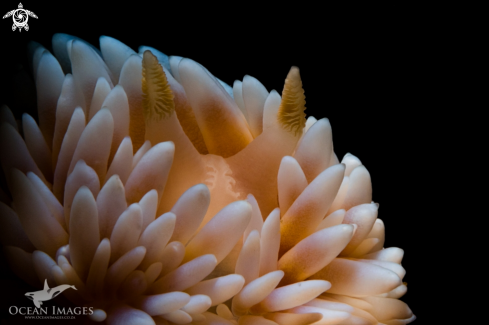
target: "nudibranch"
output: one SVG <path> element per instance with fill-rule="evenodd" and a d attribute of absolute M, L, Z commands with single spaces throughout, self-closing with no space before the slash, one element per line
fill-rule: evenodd
<path fill-rule="evenodd" d="M 233 324 L 247 325 L 406 324 L 416 319 L 409 307 L 399 299 L 408 289 L 402 281 L 405 271 L 401 264 L 403 249 L 384 247 L 384 224 L 378 217 L 378 204 L 373 202 L 370 174 L 357 157 L 347 153 L 340 163 L 333 149 L 331 125 L 327 119 L 306 118 L 304 92 L 298 67 L 291 67 L 281 95 L 276 90 L 269 91 L 255 78 L 248 76 L 230 86 L 215 77 L 204 67 L 191 59 L 166 55 L 154 48 L 143 46 L 136 52 L 114 38 L 100 37 L 100 50 L 80 39 L 66 34 L 57 34 L 53 36 L 52 53 L 40 45 L 32 46 L 32 63 L 37 92 L 38 121 L 25 113 L 18 122 L 8 107 L 2 106 L 0 114 L 0 161 L 7 185 L 0 194 L 0 234 L 9 265 L 20 278 L 34 286 L 74 285 L 77 289 L 62 292 L 74 305 L 94 307 L 90 320 L 112 324 Z"/>

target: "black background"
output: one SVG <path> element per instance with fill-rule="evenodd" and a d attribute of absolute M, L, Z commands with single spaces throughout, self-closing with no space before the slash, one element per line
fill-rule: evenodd
<path fill-rule="evenodd" d="M 93 2 L 78 2 L 70 8 L 67 3 L 50 5 L 36 1 L 23 1 L 24 8 L 33 11 L 39 18 L 29 18 L 30 31 L 11 32 L 12 18 L 0 20 L 1 50 L 1 83 L 0 102 L 6 102 L 20 118 L 21 111 L 35 112 L 35 99 L 28 94 L 33 82 L 18 75 L 30 74 L 25 47 L 29 40 L 37 41 L 49 49 L 52 35 L 57 32 L 75 35 L 97 46 L 100 34 L 114 37 L 136 50 L 139 45 L 152 46 L 169 55 L 177 55 L 191 58 L 202 64 L 217 77 L 229 84 L 247 74 L 259 79 L 269 91 L 275 89 L 281 93 L 284 80 L 291 66 L 299 66 L 306 96 L 307 116 L 328 117 L 332 125 L 335 151 L 340 160 L 348 152 L 358 156 L 371 174 L 373 185 L 373 200 L 380 203 L 379 217 L 386 225 L 386 247 L 399 247 L 405 250 L 403 265 L 407 271 L 408 293 L 402 298 L 418 317 L 417 323 L 423 323 L 435 310 L 426 303 L 429 286 L 437 282 L 436 272 L 426 264 L 438 262 L 434 253 L 440 234 L 427 226 L 435 216 L 436 203 L 431 194 L 433 184 L 430 176 L 436 163 L 429 152 L 438 141 L 435 121 L 428 116 L 437 103 L 432 91 L 435 86 L 437 29 L 430 26 L 420 14 L 405 14 L 406 8 L 360 8 L 347 5 L 343 8 L 295 7 L 280 7 L 270 11 L 242 3 L 225 7 L 211 6 L 195 7 L 189 3 L 177 8 L 165 3 L 157 5 L 134 2 L 126 7 L 121 3 L 111 6 Z M 17 2 L 4 0 L 0 6 L 1 15 L 17 7 Z M 14 91 L 21 82 L 26 89 L 20 100 Z M 2 316 L 6 305 L 11 305 L 9 298 L 2 296 Z M 9 272 L 3 263 L 2 271 Z"/>

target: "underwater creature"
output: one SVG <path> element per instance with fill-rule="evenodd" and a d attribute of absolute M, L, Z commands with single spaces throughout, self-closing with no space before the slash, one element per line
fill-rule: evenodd
<path fill-rule="evenodd" d="M 404 253 L 399 247 L 384 248 L 384 223 L 377 218 L 379 206 L 373 202 L 370 174 L 360 160 L 352 154 L 345 155 L 340 162 L 333 150 L 332 131 L 329 119 L 305 118 L 305 99 L 299 68 L 291 67 L 281 93 L 267 90 L 256 78 L 246 76 L 231 87 L 215 77 L 204 67 L 191 59 L 166 55 L 152 47 L 142 46 L 137 52 L 112 37 L 101 36 L 99 50 L 82 40 L 66 34 L 57 34 L 53 36 L 52 53 L 40 45 L 33 49 L 33 70 L 37 92 L 38 121 L 26 114 L 17 122 L 9 108 L 3 105 L 0 112 L 0 162 L 8 186 L 0 194 L 0 234 L 9 266 L 23 280 L 38 287 L 45 278 L 50 286 L 73 284 L 78 290 L 67 290 L 62 293 L 76 305 L 95 307 L 90 319 L 111 324 L 265 324 L 272 325 L 381 324 L 394 325 L 411 323 L 415 317 L 407 305 L 398 299 L 407 292 L 401 261 Z"/>

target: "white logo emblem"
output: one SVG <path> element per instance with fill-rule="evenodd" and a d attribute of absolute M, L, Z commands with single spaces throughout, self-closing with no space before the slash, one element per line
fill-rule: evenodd
<path fill-rule="evenodd" d="M 44 287 L 44 289 L 39 291 L 26 293 L 25 295 L 29 299 L 33 300 L 34 305 L 39 308 L 42 305 L 42 301 L 47 301 L 52 299 L 64 291 L 70 288 L 77 290 L 74 285 L 60 285 L 56 287 L 50 288 L 49 287 L 47 283 L 47 280 L 45 280 Z"/>
<path fill-rule="evenodd" d="M 27 23 L 28 19 L 28 16 L 30 16 L 37 19 L 38 17 L 32 12 L 28 10 L 23 9 L 23 5 L 19 2 L 18 8 L 9 12 L 3 16 L 3 19 L 7 18 L 11 16 L 13 17 L 13 21 L 14 23 L 12 26 L 12 30 L 15 31 L 17 27 L 18 28 L 20 32 L 23 27 L 27 32 L 29 29 L 29 27 Z"/>

